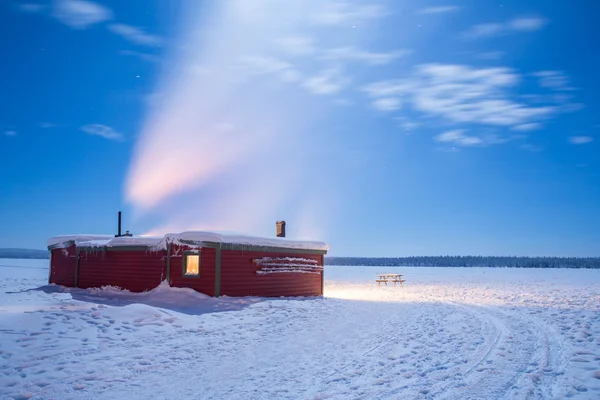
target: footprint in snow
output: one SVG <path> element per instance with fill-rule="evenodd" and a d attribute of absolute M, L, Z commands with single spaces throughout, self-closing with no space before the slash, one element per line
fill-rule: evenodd
<path fill-rule="evenodd" d="M 33 393 L 27 392 L 23 392 L 25 393 L 16 394 L 12 395 L 12 399 L 17 400 L 27 400 L 32 398 L 33 397 Z"/>

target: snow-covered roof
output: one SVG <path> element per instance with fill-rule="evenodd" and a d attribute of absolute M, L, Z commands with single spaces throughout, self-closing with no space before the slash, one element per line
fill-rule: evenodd
<path fill-rule="evenodd" d="M 228 232 L 190 231 L 179 233 L 169 233 L 163 236 L 157 237 L 145 236 L 121 237 L 117 237 L 105 235 L 69 235 L 53 237 L 48 240 L 48 247 L 59 247 L 73 241 L 78 247 L 109 247 L 142 246 L 157 248 L 166 248 L 166 243 L 191 243 L 201 245 L 204 243 L 215 243 L 252 246 L 277 247 L 291 249 L 327 251 L 329 246 L 324 242 L 318 241 L 304 241 L 285 238 L 271 237 L 273 238 L 252 236 Z"/>
<path fill-rule="evenodd" d="M 73 234 L 74 235 L 63 235 L 50 238 L 47 242 L 48 247 L 50 247 L 68 243 L 71 242 L 78 242 L 98 240 L 109 240 L 115 236 L 113 235 L 103 235 L 85 234 L 81 234 L 77 235 Z"/>
<path fill-rule="evenodd" d="M 325 242 L 317 241 L 308 241 L 294 240 L 286 238 L 270 237 L 262 237 L 252 236 L 235 233 L 227 233 L 203 231 L 189 231 L 180 233 L 166 235 L 167 239 L 173 241 L 189 241 L 202 243 L 203 242 L 234 244 L 254 246 L 278 247 L 295 249 L 316 250 L 328 251 L 328 246 Z"/>

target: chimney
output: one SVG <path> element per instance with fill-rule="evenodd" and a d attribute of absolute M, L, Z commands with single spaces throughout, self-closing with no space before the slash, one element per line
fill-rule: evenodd
<path fill-rule="evenodd" d="M 285 237 L 286 235 L 286 229 L 285 231 L 286 226 L 286 222 L 284 221 L 277 221 L 276 224 L 276 236 L 279 237 Z"/>
<path fill-rule="evenodd" d="M 118 231 L 117 235 L 114 236 L 116 237 L 121 237 L 121 218 L 122 214 L 120 210 L 118 213 Z"/>

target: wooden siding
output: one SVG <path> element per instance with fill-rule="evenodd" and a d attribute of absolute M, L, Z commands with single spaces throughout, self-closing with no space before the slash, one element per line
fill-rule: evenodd
<path fill-rule="evenodd" d="M 215 271 L 216 249 L 203 247 L 200 251 L 200 277 L 184 277 L 182 268 L 183 256 L 183 252 L 188 251 L 198 251 L 185 246 L 172 245 L 171 250 L 171 257 L 170 261 L 171 269 L 171 286 L 178 287 L 191 288 L 199 292 L 212 296 L 214 296 Z"/>
<path fill-rule="evenodd" d="M 254 259 L 265 257 L 296 257 L 316 260 L 321 266 L 322 255 L 309 254 L 305 255 L 301 254 L 245 251 L 223 250 L 221 260 L 221 294 L 229 296 L 255 296 L 268 297 L 291 296 L 317 296 L 322 295 L 322 271 L 318 274 L 288 273 L 277 273 L 262 275 L 255 273 L 261 268 L 253 263 Z"/>
<path fill-rule="evenodd" d="M 74 287 L 75 283 L 76 257 L 76 248 L 74 244 L 66 248 L 58 248 L 51 251 L 49 283 L 70 287 Z"/>
<path fill-rule="evenodd" d="M 140 292 L 150 290 L 156 287 L 167 278 L 167 251 L 133 250 L 112 250 L 104 251 L 100 249 L 94 250 L 80 249 L 78 287 L 85 288 L 107 286 L 105 285 L 116 286 L 134 292 Z"/>

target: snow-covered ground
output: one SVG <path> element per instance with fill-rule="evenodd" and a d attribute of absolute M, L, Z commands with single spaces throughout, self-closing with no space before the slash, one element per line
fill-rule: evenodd
<path fill-rule="evenodd" d="M 290 299 L 233 298 L 214 299 L 186 290 L 160 287 L 149 293 L 133 294 L 112 289 L 83 290 L 46 286 L 48 272 L 46 260 L 0 260 L 0 399 L 370 399 L 600 399 L 600 270 L 567 270 L 424 268 L 326 267 L 326 298 Z M 374 282 L 377 273 L 403 273 L 407 281 L 404 287 L 378 287 Z"/>

